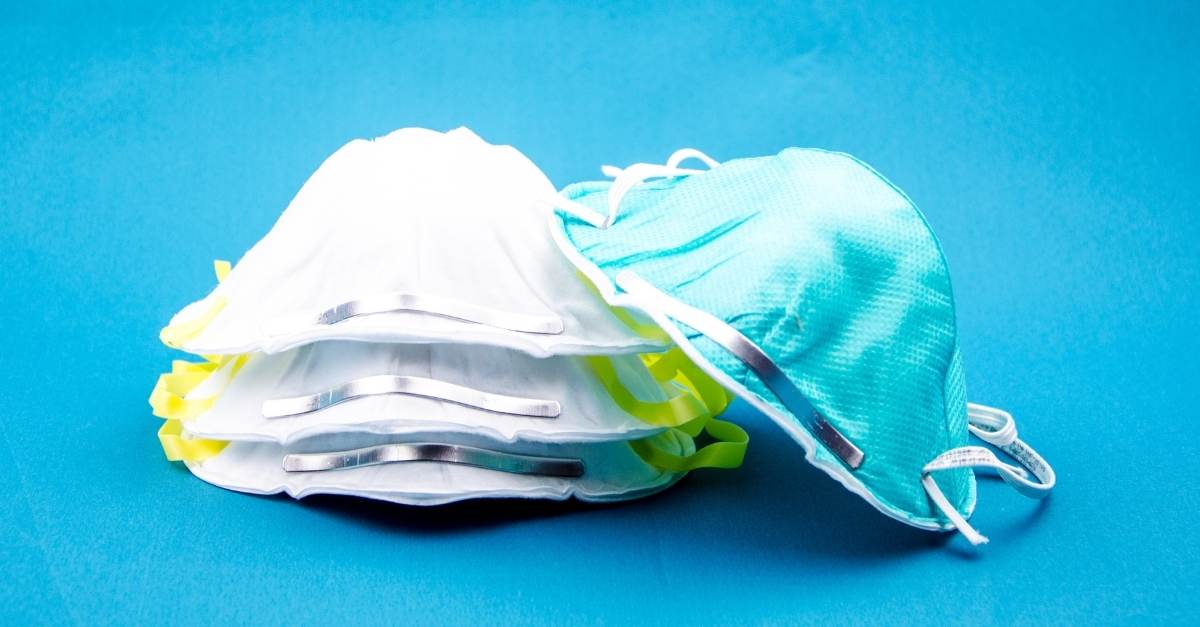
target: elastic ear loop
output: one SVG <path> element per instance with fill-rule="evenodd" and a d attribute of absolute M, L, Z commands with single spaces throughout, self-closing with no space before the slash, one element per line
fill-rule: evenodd
<path fill-rule="evenodd" d="M 1056 476 L 1051 466 L 1033 449 L 1018 438 L 1014 419 L 1007 411 L 968 402 L 968 429 L 973 435 L 998 448 L 1020 463 L 1022 467 L 1001 462 L 990 449 L 978 446 L 959 447 L 946 451 L 928 463 L 922 470 L 922 484 L 932 501 L 960 533 L 974 545 L 987 543 L 988 539 L 973 528 L 946 498 L 931 474 L 938 471 L 961 468 L 993 468 L 1011 486 L 1024 496 L 1035 499 L 1045 498 L 1056 484 Z M 1037 478 L 1036 482 L 1029 479 L 1030 472 Z"/>

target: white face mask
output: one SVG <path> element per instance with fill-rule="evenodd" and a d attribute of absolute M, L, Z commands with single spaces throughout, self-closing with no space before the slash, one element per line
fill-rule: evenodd
<path fill-rule="evenodd" d="M 199 437 L 222 440 L 274 441 L 284 444 L 322 434 L 352 431 L 392 435 L 431 434 L 475 434 L 501 441 L 585 442 L 639 439 L 706 414 L 704 403 L 676 385 L 658 383 L 638 356 L 536 358 L 520 352 L 493 347 L 451 344 L 376 344 L 352 342 L 321 342 L 276 355 L 255 355 L 230 379 L 229 367 L 187 395 L 197 400 L 219 394 L 210 408 L 187 422 L 187 432 Z M 648 424 L 619 405 L 612 395 L 624 391 L 639 407 L 672 405 L 678 409 L 665 424 Z"/>
<path fill-rule="evenodd" d="M 733 468 L 740 464 L 748 438 L 738 427 L 711 418 L 723 409 L 728 396 L 676 350 L 642 359 L 632 356 L 539 359 L 495 347 L 321 343 L 279 355 L 248 355 L 201 364 L 175 363 L 172 373 L 162 376 L 150 400 L 156 414 L 168 420 L 159 435 L 168 459 L 185 461 L 196 476 L 229 489 L 258 493 L 286 492 L 297 497 L 315 493 L 347 494 L 411 504 L 433 504 L 478 497 L 577 498 L 589 500 L 633 499 L 666 487 L 691 470 L 708 467 Z M 373 373 L 359 391 L 383 390 L 383 394 L 341 399 L 318 392 L 285 399 L 273 398 L 276 393 L 336 386 L 337 377 Z M 702 428 L 717 441 L 697 451 L 692 438 Z M 521 436 L 505 440 L 490 437 L 494 432 Z M 518 390 L 530 396 L 516 398 L 506 393 Z"/>
<path fill-rule="evenodd" d="M 545 223 L 559 197 L 544 174 L 516 149 L 488 144 L 464 128 L 444 134 L 422 129 L 403 129 L 373 141 L 355 140 L 334 153 L 309 179 L 269 233 L 250 250 L 212 294 L 180 311 L 161 335 L 166 344 L 197 354 L 273 353 L 320 340 L 475 343 L 519 349 L 535 355 L 635 353 L 662 349 L 665 340 L 642 338 L 620 321 L 580 279 L 546 234 Z"/>
<path fill-rule="evenodd" d="M 218 455 L 201 462 L 188 463 L 189 470 L 204 481 L 233 490 L 261 494 L 285 492 L 296 499 L 313 494 L 344 494 L 413 505 L 434 505 L 472 498 L 577 498 L 590 501 L 624 500 L 645 496 L 670 486 L 687 473 L 662 470 L 644 461 L 626 441 L 591 443 L 557 444 L 523 442 L 497 443 L 470 436 L 445 437 L 435 440 L 413 436 L 383 436 L 364 434 L 342 434 L 303 439 L 286 448 L 274 442 L 233 442 Z M 691 439 L 674 430 L 655 436 L 656 445 L 673 454 L 685 456 L 695 452 Z"/>

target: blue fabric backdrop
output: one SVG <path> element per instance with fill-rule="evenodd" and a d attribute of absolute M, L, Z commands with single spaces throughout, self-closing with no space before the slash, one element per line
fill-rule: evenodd
<path fill-rule="evenodd" d="M 7 6 L 0 13 L 0 384 L 0 618 L 6 623 L 407 622 L 467 623 L 896 622 L 1197 620 L 1196 449 L 1199 260 L 1196 190 L 1200 182 L 1200 11 L 1195 3 L 813 4 L 753 8 L 739 3 L 690 2 L 616 5 L 308 4 L 185 6 L 181 3 Z M 520 146 L 560 185 L 597 175 L 598 164 L 661 160 L 675 147 L 697 146 L 720 158 L 765 154 L 793 144 L 849 151 L 877 167 L 920 203 L 947 251 L 955 284 L 970 397 L 1014 410 L 1024 435 L 1056 465 L 1061 485 L 1049 501 L 1034 505 L 994 481 L 982 482 L 977 524 L 994 543 L 976 552 L 958 538 L 919 532 L 886 519 L 806 465 L 787 437 L 741 407 L 734 414 L 753 434 L 751 453 L 740 473 L 699 473 L 659 497 L 621 506 L 485 503 L 421 510 L 330 498 L 259 498 L 214 489 L 162 460 L 145 396 L 172 355 L 155 337 L 172 312 L 210 287 L 212 258 L 235 258 L 262 235 L 315 167 L 343 142 L 413 124 L 443 129 L 466 124 L 491 141 Z"/>

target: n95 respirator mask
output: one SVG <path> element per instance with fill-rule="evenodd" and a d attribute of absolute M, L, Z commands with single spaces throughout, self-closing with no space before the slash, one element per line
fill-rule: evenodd
<path fill-rule="evenodd" d="M 631 331 L 576 277 L 576 272 L 545 235 L 544 222 L 559 196 L 541 171 L 513 147 L 491 145 L 464 128 L 445 133 L 413 128 L 399 130 L 373 141 L 355 140 L 335 152 L 308 180 L 268 234 L 250 249 L 214 291 L 176 314 L 160 337 L 169 345 L 198 355 L 227 355 L 260 352 L 273 353 L 320 340 L 471 343 L 508 347 L 536 355 L 637 353 L 663 349 L 663 338 L 644 338 Z"/>
<path fill-rule="evenodd" d="M 711 377 L 764 413 L 802 445 L 808 460 L 887 515 L 922 529 L 959 529 L 973 544 L 987 541 L 964 520 L 975 508 L 976 488 L 972 468 L 991 467 L 1025 496 L 1043 497 L 1056 483 L 1052 468 L 1018 437 L 1010 414 L 967 402 L 949 273 L 940 247 L 921 213 L 907 196 L 869 167 L 848 155 L 817 150 L 788 149 L 777 155 L 719 163 L 694 150 L 678 151 L 665 165 L 639 164 L 623 169 L 603 168 L 615 180 L 571 185 L 562 193 L 581 208 L 551 220 L 551 231 L 567 257 L 596 284 L 609 303 L 647 314 Z M 1011 456 L 1018 464 L 1002 463 L 988 448 L 967 445 L 970 432 Z M 574 216 L 588 211 L 607 215 L 600 227 Z M 709 169 L 683 169 L 680 163 L 694 156 Z"/>

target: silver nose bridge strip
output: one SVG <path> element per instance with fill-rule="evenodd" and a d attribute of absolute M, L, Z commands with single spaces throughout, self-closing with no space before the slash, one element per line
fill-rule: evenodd
<path fill-rule="evenodd" d="M 396 292 L 367 297 L 342 303 L 323 312 L 313 321 L 320 325 L 333 325 L 353 317 L 384 313 L 405 312 L 427 313 L 512 331 L 539 334 L 561 334 L 564 330 L 564 324 L 558 317 L 530 315 L 503 311 L 436 296 Z"/>
<path fill-rule="evenodd" d="M 360 398 L 393 394 L 401 394 L 448 401 L 462 405 L 493 412 L 539 418 L 557 418 L 561 412 L 561 406 L 557 401 L 519 397 L 485 392 L 471 388 L 433 379 L 411 376 L 377 375 L 357 379 L 341 384 L 331 389 L 310 395 L 268 400 L 263 403 L 262 414 L 264 418 L 285 418 L 318 411 L 342 402 Z"/>
<path fill-rule="evenodd" d="M 786 375 L 758 345 L 731 326 L 708 313 L 679 302 L 662 292 L 633 272 L 628 270 L 620 273 L 616 278 L 617 285 L 636 298 L 647 300 L 666 315 L 696 330 L 743 361 L 802 423 L 808 430 L 852 469 L 860 468 L 865 454 L 816 411 Z"/>
<path fill-rule="evenodd" d="M 317 472 L 385 464 L 413 462 L 439 462 L 471 466 L 501 472 L 515 474 L 573 478 L 583 476 L 584 464 L 580 459 L 546 457 L 515 454 L 467 446 L 429 443 L 403 443 L 382 445 L 337 452 L 323 453 L 289 454 L 283 458 L 283 469 L 288 472 Z"/>

